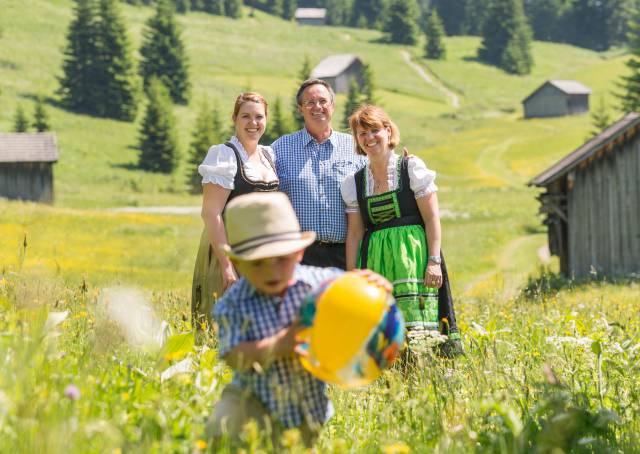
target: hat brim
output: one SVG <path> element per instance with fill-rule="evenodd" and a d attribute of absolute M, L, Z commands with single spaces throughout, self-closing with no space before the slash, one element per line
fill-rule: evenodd
<path fill-rule="evenodd" d="M 236 251 L 228 245 L 223 245 L 222 249 L 227 256 L 233 259 L 248 261 L 287 255 L 301 250 L 305 248 L 315 241 L 316 236 L 315 232 L 310 231 L 308 232 L 301 232 L 300 237 L 296 239 L 283 240 L 279 240 L 265 243 L 249 250 L 240 253 Z"/>

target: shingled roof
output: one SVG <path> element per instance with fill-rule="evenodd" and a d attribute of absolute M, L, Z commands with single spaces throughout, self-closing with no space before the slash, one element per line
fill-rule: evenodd
<path fill-rule="evenodd" d="M 355 61 L 360 59 L 356 55 L 350 54 L 336 54 L 327 57 L 324 59 L 312 70 L 311 77 L 316 78 L 335 77 L 343 72 Z"/>
<path fill-rule="evenodd" d="M 55 133 L 46 133 L 0 133 L 0 162 L 54 162 L 58 160 L 57 140 Z"/>
<path fill-rule="evenodd" d="M 544 87 L 550 85 L 567 94 L 577 95 L 580 94 L 589 94 L 593 91 L 581 83 L 573 80 L 548 80 L 531 93 L 528 97 L 523 100 L 523 103 L 527 101 Z"/>
<path fill-rule="evenodd" d="M 613 124 L 572 152 L 531 180 L 528 184 L 532 186 L 545 186 L 552 181 L 568 173 L 585 161 L 589 162 L 588 159 L 595 159 L 601 155 L 598 153 L 610 144 L 614 144 L 619 140 L 624 140 L 639 132 L 640 134 L 640 113 L 633 112 L 628 114 L 620 120 Z"/>
<path fill-rule="evenodd" d="M 326 8 L 297 8 L 295 12 L 295 19 L 324 19 L 326 16 Z"/>

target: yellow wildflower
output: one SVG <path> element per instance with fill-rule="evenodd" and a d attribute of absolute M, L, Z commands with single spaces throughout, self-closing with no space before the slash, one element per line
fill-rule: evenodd
<path fill-rule="evenodd" d="M 399 454 L 410 453 L 411 451 L 410 447 L 404 443 L 402 442 L 397 442 L 383 447 L 383 452 L 386 454 Z"/>
<path fill-rule="evenodd" d="M 201 450 L 205 450 L 207 447 L 207 442 L 201 439 L 197 439 L 199 440 L 196 440 L 195 445 L 196 449 Z"/>

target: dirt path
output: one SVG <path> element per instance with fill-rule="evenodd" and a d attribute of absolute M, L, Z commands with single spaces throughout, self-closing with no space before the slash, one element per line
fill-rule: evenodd
<path fill-rule="evenodd" d="M 426 71 L 419 65 L 412 61 L 410 55 L 407 51 L 403 50 L 401 53 L 405 62 L 416 71 L 421 78 L 428 84 L 431 85 L 444 94 L 449 100 L 453 107 L 458 108 L 460 107 L 460 100 L 457 94 L 450 90 L 440 81 L 426 73 Z"/>
<path fill-rule="evenodd" d="M 532 244 L 539 244 L 539 235 L 524 235 L 514 239 L 507 244 L 497 257 L 494 269 L 478 276 L 464 287 L 463 293 L 471 297 L 477 291 L 484 293 L 483 287 L 488 284 L 498 292 L 501 298 L 511 298 L 516 296 L 519 288 L 528 274 L 533 270 L 537 264 L 527 260 L 528 265 L 526 266 L 518 262 L 519 250 L 525 248 L 530 248 Z M 538 258 L 543 261 L 543 257 Z"/>
<path fill-rule="evenodd" d="M 519 186 L 523 183 L 516 178 L 513 171 L 508 167 L 502 157 L 518 140 L 511 138 L 484 148 L 480 151 L 476 158 L 476 163 L 483 172 L 496 178 L 503 181 L 506 185 L 515 186 Z"/>

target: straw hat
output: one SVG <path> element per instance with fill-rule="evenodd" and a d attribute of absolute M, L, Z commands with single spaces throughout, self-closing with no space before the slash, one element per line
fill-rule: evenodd
<path fill-rule="evenodd" d="M 305 248 L 315 240 L 315 232 L 301 232 L 299 223 L 288 197 L 283 192 L 255 192 L 233 198 L 225 208 L 225 225 L 229 244 L 222 246 L 224 251 L 229 257 L 242 260 L 252 260 L 287 255 Z"/>

